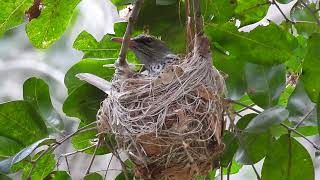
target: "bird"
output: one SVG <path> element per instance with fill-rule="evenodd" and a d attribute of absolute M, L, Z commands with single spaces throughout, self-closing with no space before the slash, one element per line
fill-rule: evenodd
<path fill-rule="evenodd" d="M 149 35 L 142 34 L 129 40 L 129 47 L 133 52 L 138 59 L 143 63 L 146 71 L 141 73 L 150 76 L 155 76 L 159 74 L 167 65 L 171 64 L 180 59 L 178 55 L 172 53 L 172 51 L 165 45 L 163 41 L 160 40 L 153 36 Z M 90 84 L 98 88 L 103 91 L 110 96 L 111 87 L 111 83 L 95 75 L 88 73 L 80 73 L 75 76 L 79 79 L 85 81 Z M 115 42 L 122 43 L 123 39 L 122 37 L 115 37 L 110 40 Z"/>
<path fill-rule="evenodd" d="M 135 55 L 141 62 L 146 70 L 148 75 L 157 75 L 169 64 L 171 64 L 176 61 L 180 59 L 178 55 L 174 54 L 165 44 L 164 42 L 154 36 L 143 34 L 142 34 L 138 36 L 130 39 L 129 42 L 129 47 L 133 52 Z M 122 43 L 123 39 L 123 38 L 119 37 L 115 37 L 115 38 L 110 39 L 115 42 Z"/>

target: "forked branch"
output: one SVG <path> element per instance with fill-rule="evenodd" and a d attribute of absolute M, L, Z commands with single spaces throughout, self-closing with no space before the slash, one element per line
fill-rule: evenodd
<path fill-rule="evenodd" d="M 126 61 L 126 55 L 129 47 L 129 43 L 134 27 L 134 25 L 137 19 L 144 0 L 137 0 L 133 8 L 130 16 L 128 20 L 128 24 L 124 35 L 118 60 L 117 63 L 118 65 L 123 67 L 128 66 L 127 62 Z"/>

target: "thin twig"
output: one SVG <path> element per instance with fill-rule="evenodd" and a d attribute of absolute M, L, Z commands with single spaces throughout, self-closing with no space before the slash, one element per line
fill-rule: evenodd
<path fill-rule="evenodd" d="M 230 180 L 230 176 L 232 164 L 232 160 L 231 160 L 228 166 L 227 171 L 227 180 Z"/>
<path fill-rule="evenodd" d="M 108 163 L 106 172 L 104 178 L 104 180 L 106 179 L 108 171 L 112 161 L 112 159 L 114 155 L 112 154 L 109 162 Z"/>
<path fill-rule="evenodd" d="M 94 160 L 96 156 L 97 150 L 99 148 L 101 141 L 100 137 L 99 139 L 98 137 L 98 142 L 96 146 L 93 154 L 88 167 L 85 174 L 86 175 L 90 173 L 90 170 L 93 164 Z"/>
<path fill-rule="evenodd" d="M 281 125 L 290 131 L 291 131 L 297 134 L 302 138 L 309 142 L 315 149 L 320 150 L 320 147 L 305 136 L 301 133 L 295 129 L 290 127 L 287 125 L 283 123 L 280 123 L 280 125 Z"/>
<path fill-rule="evenodd" d="M 251 110 L 257 113 L 261 113 L 262 112 L 250 106 L 240 102 L 230 99 L 225 99 L 227 102 L 237 104 Z"/>
<path fill-rule="evenodd" d="M 251 164 L 252 167 L 255 173 L 258 180 L 261 180 L 261 178 L 254 165 L 255 164 Z"/>
<path fill-rule="evenodd" d="M 307 118 L 313 111 L 315 107 L 309 111 L 298 123 L 299 124 L 295 124 L 297 125 L 293 128 L 296 129 L 307 119 Z"/>
<path fill-rule="evenodd" d="M 128 24 L 124 35 L 123 40 L 120 51 L 119 56 L 119 58 L 117 62 L 119 66 L 125 67 L 129 66 L 128 65 L 126 61 L 126 55 L 129 47 L 129 43 L 134 27 L 134 25 L 137 19 L 140 10 L 144 1 L 145 0 L 137 0 L 132 10 L 132 12 L 128 20 Z"/>
<path fill-rule="evenodd" d="M 65 159 L 67 167 L 68 172 L 71 176 L 70 165 L 69 167 L 68 157 L 66 156 L 65 155 Z"/>

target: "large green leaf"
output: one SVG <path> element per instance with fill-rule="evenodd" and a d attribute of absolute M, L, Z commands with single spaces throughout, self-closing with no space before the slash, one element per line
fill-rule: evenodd
<path fill-rule="evenodd" d="M 0 171 L 4 172 L 5 173 L 9 173 L 12 166 L 22 161 L 26 158 L 32 153 L 39 147 L 53 143 L 56 140 L 49 138 L 44 138 L 23 149 L 13 156 L 10 157 L 0 162 Z M 19 167 L 17 168 L 21 168 L 23 167 Z"/>
<path fill-rule="evenodd" d="M 156 4 L 156 0 L 149 0 L 144 2 L 144 4 L 140 12 L 138 21 L 137 22 L 136 30 L 143 31 L 147 31 L 151 34 L 155 36 L 159 37 L 175 52 L 180 52 L 178 53 L 184 52 L 185 48 L 185 10 L 184 6 L 182 2 L 180 4 L 177 0 L 174 4 L 164 6 L 160 6 Z"/>
<path fill-rule="evenodd" d="M 43 119 L 35 109 L 31 105 L 31 104 L 25 101 L 12 101 L 4 104 L 0 104 L 0 136 L 4 136 L 16 141 L 26 146 L 31 144 L 34 142 L 47 136 L 48 132 L 45 124 Z"/>
<path fill-rule="evenodd" d="M 0 38 L 4 32 L 7 31 L 7 30 L 19 25 L 24 22 L 25 14 L 25 13 L 29 8 L 32 4 L 33 0 L 3 0 L 5 1 L 1 1 L 0 6 L 1 11 L 0 12 Z"/>
<path fill-rule="evenodd" d="M 289 114 L 288 110 L 285 109 L 285 108 L 278 106 L 277 106 L 267 109 L 258 115 L 250 121 L 244 130 L 245 131 L 251 133 L 258 133 L 265 132 L 272 126 L 280 123 L 288 118 Z"/>
<path fill-rule="evenodd" d="M 266 14 L 269 6 L 270 6 L 270 2 L 267 0 L 237 0 L 237 6 L 235 10 L 236 16 L 240 20 L 243 25 L 253 23 L 258 21 L 262 19 Z"/>
<path fill-rule="evenodd" d="M 270 65 L 283 63 L 289 59 L 293 56 L 292 51 L 297 48 L 298 44 L 294 36 L 285 31 L 275 24 L 271 23 L 265 27 L 260 26 L 249 32 L 239 32 L 235 25 L 232 23 L 225 23 L 227 24 L 219 25 L 209 24 L 205 26 L 205 32 L 211 41 L 211 48 L 215 48 L 215 43 L 219 43 L 228 53 L 226 55 L 237 58 L 238 61 L 246 62 L 250 62 L 258 64 L 266 64 Z M 242 67 L 238 67 L 240 71 Z"/>
<path fill-rule="evenodd" d="M 48 48 L 55 42 L 60 39 L 66 30 L 72 18 L 74 10 L 77 5 L 81 0 L 43 0 L 42 3 L 44 7 L 39 17 L 31 20 L 26 27 L 26 31 L 29 38 L 31 42 L 35 47 L 44 49 Z"/>
<path fill-rule="evenodd" d="M 258 134 L 252 134 L 245 131 L 242 131 L 257 117 L 256 114 L 248 114 L 240 119 L 237 123 L 236 126 L 240 129 L 238 130 L 242 130 L 240 134 L 236 135 L 239 140 L 239 147 L 235 155 L 235 159 L 238 163 L 246 165 L 253 164 L 257 163 L 259 161 L 263 158 L 264 158 L 268 148 L 270 144 L 273 140 L 269 131 L 260 133 Z"/>
<path fill-rule="evenodd" d="M 302 73 L 300 78 L 304 85 L 305 89 L 307 92 L 310 98 L 313 102 L 317 102 L 319 93 L 320 93 L 320 75 L 319 77 L 320 71 L 320 50 L 319 52 L 320 46 L 320 33 L 315 33 L 309 38 L 308 43 L 308 48 L 306 56 L 303 63 L 303 68 Z"/>
<path fill-rule="evenodd" d="M 90 123 L 94 121 L 96 121 L 96 114 L 100 107 L 100 104 L 106 96 L 106 94 L 102 91 L 91 85 L 87 84 L 84 84 L 78 88 L 70 93 L 63 105 L 63 110 L 66 115 L 72 117 L 76 117 L 80 119 L 81 121 L 80 126 L 82 126 Z"/>
<path fill-rule="evenodd" d="M 307 3 L 310 9 L 306 8 L 298 2 L 291 10 L 291 18 L 296 22 L 294 25 L 294 26 L 298 33 L 306 37 L 310 36 L 313 33 L 319 33 L 320 31 L 320 27 L 317 23 L 316 19 L 314 18 L 320 18 L 319 14 L 311 12 L 313 10 L 315 11 L 316 9 L 316 4 L 313 3 L 309 4 L 307 0 L 306 2 Z"/>
<path fill-rule="evenodd" d="M 298 82 L 295 89 L 292 94 L 289 98 L 287 109 L 289 110 L 289 121 L 290 121 L 295 124 L 299 124 L 303 126 L 317 126 L 317 117 L 316 104 L 312 102 L 306 93 L 304 89 L 303 84 L 302 82 Z M 301 121 L 302 123 L 299 122 Z"/>
<path fill-rule="evenodd" d="M 30 78 L 24 82 L 23 89 L 23 94 L 24 100 L 28 102 L 32 105 L 34 106 L 34 107 L 44 119 L 47 127 L 51 132 L 59 132 L 63 130 L 63 123 L 60 116 L 55 110 L 51 102 L 49 91 L 49 87 L 42 79 L 34 78 Z"/>
<path fill-rule="evenodd" d="M 46 177 L 54 170 L 56 163 L 54 158 L 54 154 L 51 153 L 47 153 L 39 159 L 35 165 L 35 166 L 32 172 L 31 179 L 34 180 L 42 180 Z M 30 163 L 29 163 L 23 167 L 22 179 L 25 180 L 26 180 L 27 177 L 33 165 Z M 37 155 L 33 158 L 37 158 L 39 156 Z"/>
<path fill-rule="evenodd" d="M 220 160 L 221 166 L 226 167 L 227 167 L 230 162 L 232 162 L 232 160 L 238 148 L 239 144 L 237 137 L 232 133 L 228 131 L 225 131 L 222 139 L 224 144 L 225 144 L 225 149 L 223 153 L 220 157 Z"/>
<path fill-rule="evenodd" d="M 204 0 L 206 1 L 201 1 L 201 9 L 204 20 L 207 24 L 209 22 L 220 23 L 224 23 L 231 19 L 234 13 L 234 10 L 236 6 L 236 0 Z"/>
<path fill-rule="evenodd" d="M 262 169 L 262 180 L 301 180 L 299 179 L 308 180 L 314 180 L 315 178 L 313 163 L 311 158 L 307 150 L 297 141 L 293 138 L 286 134 L 280 137 L 276 142 L 272 144 L 266 156 Z"/>
<path fill-rule="evenodd" d="M 64 81 L 70 95 L 74 91 L 82 86 L 87 83 L 84 81 L 79 80 L 75 75 L 79 73 L 90 73 L 106 79 L 109 80 L 113 77 L 114 69 L 108 68 L 103 67 L 103 65 L 108 64 L 113 64 L 115 60 L 97 60 L 85 59 L 80 61 L 71 67 L 66 74 L 65 77 Z"/>
<path fill-rule="evenodd" d="M 0 160 L 2 160 L 17 153 L 18 152 L 24 147 L 19 143 L 13 140 L 6 137 L 0 136 Z"/>
<path fill-rule="evenodd" d="M 247 86 L 245 78 L 245 74 L 244 67 L 245 63 L 236 58 L 232 57 L 229 58 L 227 55 L 224 55 L 220 52 L 214 52 L 213 55 L 213 62 L 215 67 L 227 75 L 226 80 L 226 87 L 227 91 L 226 92 L 226 96 L 231 99 L 236 100 L 240 99 L 244 94 L 246 92 Z"/>
<path fill-rule="evenodd" d="M 260 107 L 265 108 L 271 107 L 277 104 L 280 96 L 282 92 L 285 88 L 286 82 L 285 67 L 283 64 L 272 66 L 252 64 L 253 63 L 249 63 L 245 65 L 245 70 L 247 85 L 247 89 L 248 87 L 247 93 L 253 102 Z"/>

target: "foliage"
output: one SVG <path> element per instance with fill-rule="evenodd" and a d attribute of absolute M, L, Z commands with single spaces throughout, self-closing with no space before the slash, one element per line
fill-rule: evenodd
<path fill-rule="evenodd" d="M 320 134 L 320 20 L 317 5 L 309 1 L 299 0 L 291 10 L 290 19 L 296 23 L 288 21 L 277 24 L 271 22 L 265 26 L 260 26 L 249 32 L 240 32 L 235 23 L 238 19 L 242 26 L 257 22 L 265 16 L 270 5 L 269 0 L 205 0 L 201 5 L 204 22 L 204 33 L 209 38 L 214 66 L 226 76 L 226 98 L 232 103 L 228 111 L 230 120 L 235 120 L 234 116 L 241 116 L 235 121 L 230 121 L 230 126 L 224 132 L 223 138 L 226 148 L 219 159 L 223 175 L 236 173 L 245 165 L 252 165 L 264 159 L 261 175 L 261 180 L 276 179 L 314 179 L 314 169 L 310 154 L 295 138 L 300 137 L 306 139 L 318 152 L 320 148 L 306 137 Z M 61 116 L 52 104 L 48 86 L 45 81 L 34 77 L 25 81 L 23 88 L 23 100 L 0 103 L 0 179 L 9 179 L 5 174 L 22 169 L 23 179 L 72 179 L 67 171 L 53 171 L 56 164 L 52 150 L 69 139 L 77 151 L 95 155 L 104 154 L 112 152 L 116 154 L 114 138 L 110 133 L 101 138 L 107 139 L 106 144 L 101 144 L 95 127 L 96 115 L 101 103 L 107 96 L 104 92 L 76 78 L 77 73 L 90 73 L 110 81 L 115 71 L 113 65 L 119 54 L 120 45 L 112 42 L 111 37 L 124 35 L 127 22 L 114 23 L 115 34 L 106 34 L 99 42 L 87 31 L 81 32 L 74 42 L 73 48 L 83 52 L 83 58 L 69 69 L 64 80 L 68 95 L 63 105 L 65 115 L 79 119 L 79 126 L 77 131 L 69 136 L 63 135 L 64 127 Z M 79 0 L 42 0 L 41 14 L 27 22 L 25 13 L 35 2 L 30 0 L 3 0 L 0 4 L 0 36 L 5 36 L 7 32 L 19 25 L 25 24 L 26 34 L 35 48 L 48 49 L 63 36 L 69 27 Z M 184 53 L 186 45 L 185 1 L 175 0 L 145 0 L 133 36 L 143 33 L 149 33 L 162 39 L 176 53 Z M 136 1 L 133 0 L 112 0 L 119 10 Z M 86 174 L 85 179 L 104 179 L 96 171 Z M 130 63 L 138 65 L 139 61 L 130 51 L 127 58 Z M 240 111 L 250 109 L 255 112 L 243 116 Z M 216 173 L 213 169 L 206 178 L 214 179 Z M 125 179 L 125 173 L 121 173 L 116 179 Z M 280 3 L 289 3 L 287 0 L 279 0 Z"/>

